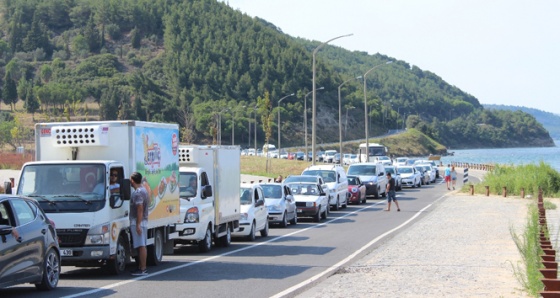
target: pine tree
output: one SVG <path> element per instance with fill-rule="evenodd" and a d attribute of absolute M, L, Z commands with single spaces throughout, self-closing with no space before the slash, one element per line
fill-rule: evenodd
<path fill-rule="evenodd" d="M 6 76 L 4 80 L 5 84 L 2 93 L 3 100 L 5 104 L 10 105 L 11 111 L 14 111 L 15 105 L 17 103 L 18 99 L 17 86 L 16 82 L 12 79 L 7 77 Z"/>

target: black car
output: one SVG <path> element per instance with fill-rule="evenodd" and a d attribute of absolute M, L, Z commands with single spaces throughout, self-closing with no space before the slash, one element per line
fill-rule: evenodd
<path fill-rule="evenodd" d="M 16 284 L 31 283 L 41 290 L 51 290 L 56 288 L 59 280 L 60 272 L 60 253 L 54 225 L 47 217 L 34 199 L 12 195 L 0 195 L 0 288 L 8 287 Z"/>

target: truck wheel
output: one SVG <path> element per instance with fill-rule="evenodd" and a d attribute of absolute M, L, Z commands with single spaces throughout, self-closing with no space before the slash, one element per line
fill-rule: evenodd
<path fill-rule="evenodd" d="M 231 243 L 231 231 L 229 227 L 230 226 L 226 224 L 226 233 L 227 231 L 226 235 L 219 238 L 220 245 L 223 247 L 229 247 Z"/>
<path fill-rule="evenodd" d="M 250 241 L 254 241 L 256 238 L 255 227 L 255 223 L 254 221 L 251 225 L 251 227 L 248 237 L 247 235 L 247 240 Z"/>
<path fill-rule="evenodd" d="M 159 229 L 155 231 L 154 240 L 154 244 L 147 247 L 147 264 L 152 266 L 156 266 L 157 265 L 162 261 L 163 255 L 163 236 L 161 230 L 160 231 Z"/>
<path fill-rule="evenodd" d="M 265 226 L 265 228 L 260 231 L 261 237 L 267 237 L 269 233 L 269 226 L 268 221 L 266 221 Z"/>
<path fill-rule="evenodd" d="M 129 254 L 128 243 L 123 235 L 120 235 L 118 239 L 115 258 L 108 263 L 108 268 L 110 273 L 114 275 L 118 275 L 124 272 L 129 258 Z"/>
<path fill-rule="evenodd" d="M 205 238 L 202 240 L 198 242 L 198 246 L 199 252 L 203 253 L 206 252 L 210 251 L 212 246 L 212 235 L 210 227 L 208 227 L 206 231 Z"/>
<path fill-rule="evenodd" d="M 43 263 L 43 272 L 41 282 L 35 285 L 37 289 L 42 290 L 52 290 L 56 288 L 59 280 L 60 274 L 60 257 L 56 251 L 51 247 L 47 252 L 45 259 Z"/>
<path fill-rule="evenodd" d="M 283 214 L 282 222 L 280 223 L 280 227 L 284 228 L 287 227 L 288 222 L 287 221 L 287 215 L 285 211 Z"/>

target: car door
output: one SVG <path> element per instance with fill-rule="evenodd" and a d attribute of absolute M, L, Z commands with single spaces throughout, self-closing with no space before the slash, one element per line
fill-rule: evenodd
<path fill-rule="evenodd" d="M 287 185 L 284 185 L 283 188 L 284 197 L 285 201 L 286 210 L 289 218 L 293 218 L 296 214 L 296 210 L 295 199 L 294 199 L 290 189 Z"/>
<path fill-rule="evenodd" d="M 255 215 L 256 227 L 257 231 L 264 229 L 266 222 L 267 224 L 268 218 L 268 210 L 265 205 L 264 202 L 264 195 L 262 190 L 263 189 L 259 187 L 255 189 L 254 196 L 254 205 Z"/>
<path fill-rule="evenodd" d="M 19 252 L 23 249 L 21 244 L 14 236 L 11 231 L 14 225 L 14 217 L 12 213 L 7 200 L 0 202 L 0 212 L 1 216 L 0 225 L 1 229 L 0 236 L 0 285 L 7 284 L 16 280 L 19 276 L 19 268 L 21 264 L 21 260 L 19 258 Z"/>

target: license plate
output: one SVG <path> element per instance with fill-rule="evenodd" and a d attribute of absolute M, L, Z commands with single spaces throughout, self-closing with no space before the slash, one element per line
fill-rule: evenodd
<path fill-rule="evenodd" d="M 303 212 L 303 210 L 301 209 L 297 209 L 298 214 L 299 213 Z"/>
<path fill-rule="evenodd" d="M 59 251 L 61 252 L 61 256 L 73 256 L 73 250 L 71 249 L 63 249 Z"/>

